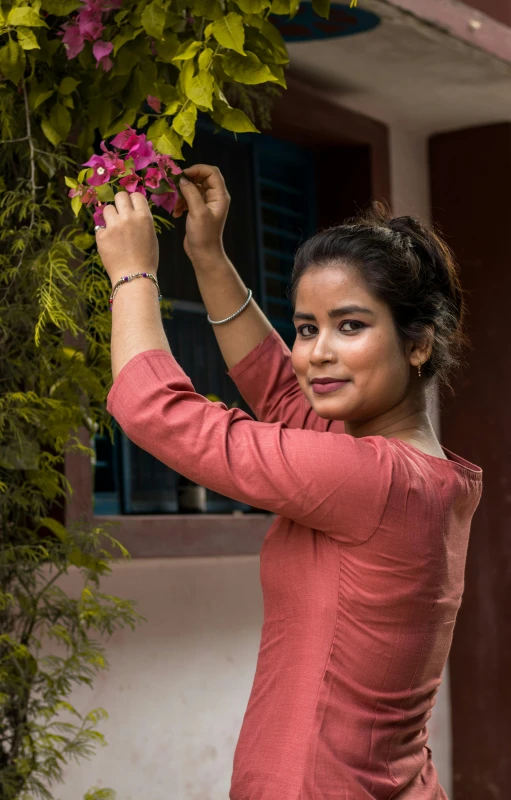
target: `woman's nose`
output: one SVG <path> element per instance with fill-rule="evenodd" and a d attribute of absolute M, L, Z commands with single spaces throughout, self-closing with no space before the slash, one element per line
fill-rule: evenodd
<path fill-rule="evenodd" d="M 335 361 L 335 353 L 333 349 L 326 340 L 322 341 L 318 339 L 314 344 L 310 354 L 310 362 L 314 364 L 322 364 Z"/>

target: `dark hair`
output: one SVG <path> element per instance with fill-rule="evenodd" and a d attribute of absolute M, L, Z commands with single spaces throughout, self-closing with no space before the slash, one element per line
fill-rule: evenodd
<path fill-rule="evenodd" d="M 358 271 L 373 294 L 388 304 L 398 331 L 404 340 L 420 341 L 429 327 L 434 329 L 434 338 L 431 356 L 423 368 L 424 377 L 431 378 L 436 375 L 441 383 L 448 384 L 448 376 L 453 369 L 459 366 L 461 353 L 466 342 L 463 327 L 465 305 L 457 267 L 453 254 L 447 245 L 432 228 L 409 216 L 393 217 L 382 203 L 374 203 L 369 211 L 344 223 L 319 232 L 303 243 L 296 253 L 289 295 L 294 306 L 300 279 L 308 269 L 342 262 Z"/>

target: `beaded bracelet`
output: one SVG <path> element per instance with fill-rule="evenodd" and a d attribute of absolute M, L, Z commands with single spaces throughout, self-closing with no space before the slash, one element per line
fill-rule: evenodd
<path fill-rule="evenodd" d="M 124 276 L 118 280 L 114 286 L 113 286 L 111 295 L 109 299 L 109 303 L 110 311 L 112 311 L 113 302 L 118 290 L 123 283 L 129 282 L 134 279 L 140 277 L 149 278 L 155 285 L 158 291 L 158 300 L 161 301 L 162 300 L 162 296 L 159 285 L 156 278 L 152 273 L 143 272 L 139 272 Z"/>

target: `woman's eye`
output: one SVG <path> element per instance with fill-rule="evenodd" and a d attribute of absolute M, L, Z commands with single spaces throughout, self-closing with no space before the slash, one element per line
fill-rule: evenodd
<path fill-rule="evenodd" d="M 315 326 L 307 324 L 308 325 L 303 325 L 298 327 L 297 332 L 298 334 L 305 337 L 313 335 L 314 331 L 317 330 Z M 312 333 L 311 331 L 312 328 Z"/>
<path fill-rule="evenodd" d="M 340 330 L 344 332 L 354 332 L 361 329 L 365 327 L 363 323 L 353 320 L 346 320 L 340 325 Z M 353 326 L 350 328 L 345 328 L 346 325 Z"/>

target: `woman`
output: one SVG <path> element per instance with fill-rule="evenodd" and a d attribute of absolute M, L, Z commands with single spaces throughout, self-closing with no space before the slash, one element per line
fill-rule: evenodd
<path fill-rule="evenodd" d="M 445 798 L 427 745 L 427 725 L 447 657 L 463 589 L 465 559 L 471 519 L 481 497 L 481 469 L 440 447 L 426 411 L 426 389 L 435 375 L 444 381 L 462 342 L 463 299 L 455 266 L 446 246 L 428 229 L 408 217 L 389 219 L 381 214 L 319 233 L 298 250 L 291 284 L 297 338 L 291 354 L 249 294 L 221 246 L 229 198 L 218 169 L 199 165 L 187 169 L 176 217 L 187 211 L 185 247 L 194 267 L 204 302 L 230 374 L 259 420 L 198 395 L 173 358 L 160 319 L 157 290 L 151 280 L 133 280 L 119 287 L 113 302 L 112 360 L 114 380 L 107 407 L 130 438 L 170 467 L 212 490 L 279 515 L 267 535 L 261 554 L 264 622 L 256 675 L 234 759 L 230 800 L 376 800 Z M 105 211 L 106 229 L 97 232 L 98 249 L 114 286 L 128 272 L 157 272 L 158 248 L 150 212 L 142 195 L 119 193 Z"/>

